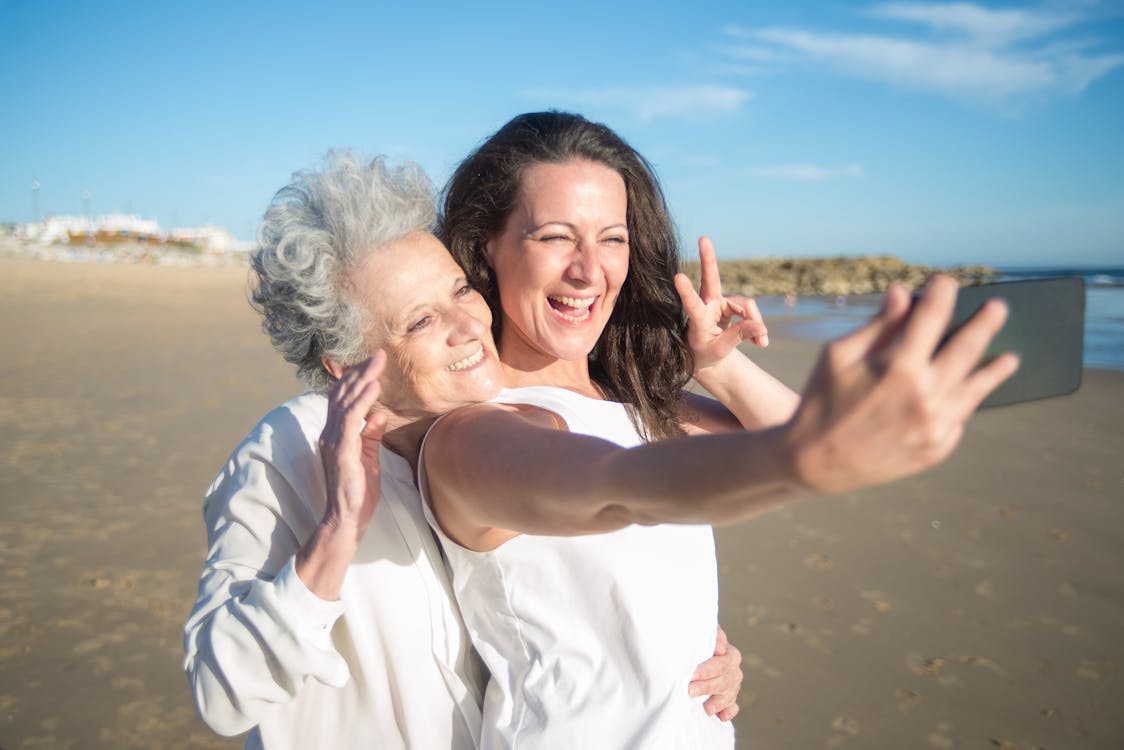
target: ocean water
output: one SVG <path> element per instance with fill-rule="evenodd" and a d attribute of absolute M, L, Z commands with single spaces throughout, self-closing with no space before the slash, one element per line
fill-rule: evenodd
<path fill-rule="evenodd" d="M 999 268 L 999 280 L 1081 276 L 1086 282 L 1086 300 L 1084 342 L 1084 362 L 1086 367 L 1124 370 L 1124 267 L 1078 268 L 1064 267 Z M 766 320 L 785 320 L 795 335 L 815 340 L 826 341 L 851 331 L 877 311 L 881 298 L 872 294 L 831 300 L 823 298 L 799 298 L 791 308 L 778 297 L 762 297 L 757 300 Z"/>

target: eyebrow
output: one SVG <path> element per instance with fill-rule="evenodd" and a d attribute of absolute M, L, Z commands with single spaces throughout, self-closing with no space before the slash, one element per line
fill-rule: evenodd
<path fill-rule="evenodd" d="M 389 322 L 388 328 L 393 332 L 398 333 L 407 331 L 411 324 L 413 317 L 424 308 L 424 304 L 417 304 L 412 307 L 401 310 L 398 314 L 393 316 Z"/>
<path fill-rule="evenodd" d="M 566 227 L 572 230 L 576 228 L 573 223 L 559 220 L 550 220 L 533 226 L 526 230 L 525 234 L 530 234 L 541 230 L 552 225 L 557 225 Z M 622 229 L 628 231 L 627 223 L 618 223 L 606 226 L 598 230 L 599 233 L 615 229 Z"/>
<path fill-rule="evenodd" d="M 400 327 L 404 329 L 409 327 L 410 321 L 415 315 L 426 308 L 427 304 L 423 302 L 400 310 L 398 314 L 392 317 L 391 322 L 394 328 Z M 467 277 L 463 274 L 455 278 L 451 287 L 454 292 L 461 286 L 468 283 Z"/>

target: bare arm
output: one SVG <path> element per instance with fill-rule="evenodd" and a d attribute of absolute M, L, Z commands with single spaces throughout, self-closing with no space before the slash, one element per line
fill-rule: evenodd
<path fill-rule="evenodd" d="M 976 370 L 978 359 L 1005 319 L 1005 306 L 991 301 L 939 353 L 935 353 L 955 301 L 956 283 L 947 277 L 937 277 L 911 313 L 905 289 L 891 288 L 882 310 L 867 325 L 825 347 L 797 411 L 786 423 L 763 430 L 674 439 L 626 449 L 598 438 L 569 434 L 546 411 L 486 404 L 467 407 L 447 416 L 432 432 L 425 457 L 435 513 L 448 534 L 469 549 L 492 549 L 515 533 L 578 534 L 603 532 L 634 523 L 733 523 L 804 496 L 837 492 L 882 483 L 916 473 L 943 460 L 957 444 L 965 422 L 985 395 L 1014 371 L 1018 360 L 1007 354 Z"/>
<path fill-rule="evenodd" d="M 468 406 L 445 417 L 429 435 L 425 459 L 434 511 L 446 532 L 460 544 L 475 549 L 491 549 L 514 533 L 565 534 L 603 533 L 632 524 L 730 522 L 752 514 L 799 490 L 790 472 L 777 468 L 792 461 L 783 455 L 783 442 L 766 432 L 705 436 L 662 441 L 627 450 L 604 439 L 572 433 L 548 423 L 551 413 L 532 407 L 513 409 L 493 404 Z M 707 471 L 707 467 L 739 463 L 739 472 Z M 741 480 L 751 475 L 756 478 L 751 501 Z M 684 502 L 693 496 L 700 502 Z"/>

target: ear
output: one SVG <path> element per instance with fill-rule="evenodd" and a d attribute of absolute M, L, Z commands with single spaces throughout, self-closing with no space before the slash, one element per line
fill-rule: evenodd
<path fill-rule="evenodd" d="M 321 359 L 322 364 L 326 371 L 332 375 L 335 379 L 339 380 L 347 369 L 325 355 Z"/>
<path fill-rule="evenodd" d="M 485 241 L 482 248 L 481 255 L 484 261 L 489 268 L 494 270 L 494 266 L 492 254 L 493 252 L 492 246 L 496 238 L 490 238 Z"/>

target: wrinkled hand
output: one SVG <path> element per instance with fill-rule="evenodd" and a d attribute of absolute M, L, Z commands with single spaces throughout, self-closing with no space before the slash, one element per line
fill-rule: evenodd
<path fill-rule="evenodd" d="M 862 328 L 825 346 L 789 427 L 788 438 L 797 477 L 812 489 L 832 493 L 878 484 L 911 475 L 937 464 L 950 454 L 962 435 L 964 424 L 984 398 L 1018 368 L 1018 358 L 1009 352 L 976 369 L 982 353 L 1006 320 L 1006 306 L 1001 300 L 990 300 L 937 352 L 937 348 L 952 315 L 957 291 L 957 282 L 946 276 L 935 276 L 911 310 L 907 290 L 897 285 L 887 291 L 882 310 Z"/>
<path fill-rule="evenodd" d="M 380 393 L 379 377 L 385 365 L 386 355 L 380 350 L 362 363 L 347 370 L 330 391 L 326 425 L 319 439 L 319 446 L 326 477 L 327 501 L 324 523 L 355 530 L 357 541 L 361 538 L 373 516 L 379 499 L 379 445 L 386 423 L 386 414 L 372 411 Z"/>
<path fill-rule="evenodd" d="M 768 345 L 768 332 L 758 308 L 753 299 L 739 295 L 723 295 L 715 250 L 708 237 L 700 237 L 699 250 L 701 285 L 697 294 L 686 274 L 676 274 L 675 285 L 688 316 L 687 340 L 695 359 L 696 371 L 712 366 L 726 357 L 745 339 L 763 347 Z"/>
<path fill-rule="evenodd" d="M 719 625 L 714 656 L 698 666 L 688 687 L 690 695 L 695 697 L 705 695 L 711 696 L 702 706 L 708 715 L 716 716 L 723 721 L 731 721 L 739 711 L 737 700 L 744 675 L 740 667 L 742 659 L 741 652 L 729 642 L 723 630 Z"/>

